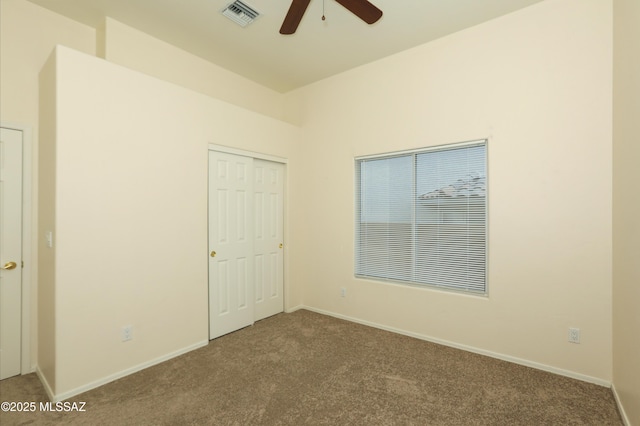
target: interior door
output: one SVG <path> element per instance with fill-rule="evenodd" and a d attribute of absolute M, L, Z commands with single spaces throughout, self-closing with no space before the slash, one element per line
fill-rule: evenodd
<path fill-rule="evenodd" d="M 284 188 L 284 164 L 255 159 L 254 164 L 254 242 L 255 321 L 283 312 L 284 307 L 283 284 L 284 257 L 283 252 L 283 210 Z"/>
<path fill-rule="evenodd" d="M 210 340 L 252 324 L 254 320 L 253 250 L 253 203 L 252 190 L 253 158 L 213 151 L 209 151 L 209 302 Z"/>
<path fill-rule="evenodd" d="M 22 272 L 22 143 L 22 132 L 17 130 L 0 128 L 0 380 L 20 374 L 21 368 L 21 294 Z"/>

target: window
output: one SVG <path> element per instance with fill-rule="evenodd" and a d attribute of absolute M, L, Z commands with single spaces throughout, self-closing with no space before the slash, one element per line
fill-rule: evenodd
<path fill-rule="evenodd" d="M 422 150 L 356 159 L 356 250 L 355 273 L 358 277 L 397 281 L 416 285 L 436 287 L 485 294 L 486 290 L 486 221 L 487 215 L 486 140 Z"/>

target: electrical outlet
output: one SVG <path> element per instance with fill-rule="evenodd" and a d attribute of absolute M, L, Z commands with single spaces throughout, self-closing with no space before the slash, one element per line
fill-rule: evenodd
<path fill-rule="evenodd" d="M 346 298 L 346 289 L 345 287 L 341 287 L 340 290 L 340 297 L 344 298 L 345 296 Z"/>
<path fill-rule="evenodd" d="M 133 328 L 131 325 L 127 325 L 122 328 L 121 333 L 121 340 L 124 342 L 129 341 L 133 339 Z"/>
<path fill-rule="evenodd" d="M 568 340 L 570 343 L 574 343 L 579 344 L 580 342 L 580 329 L 578 328 L 569 328 L 568 336 Z"/>

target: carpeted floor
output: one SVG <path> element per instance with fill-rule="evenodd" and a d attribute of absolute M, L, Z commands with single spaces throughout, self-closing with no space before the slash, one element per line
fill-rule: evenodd
<path fill-rule="evenodd" d="M 68 401 L 86 402 L 85 412 L 0 413 L 0 423 L 4 426 L 20 424 L 113 425 L 474 425 L 623 425 L 610 389 L 525 367 L 302 310 L 291 314 L 280 314 L 213 341 L 205 347 L 82 394 Z M 32 374 L 0 381 L 0 400 L 5 401 L 45 402 L 47 398 L 36 376 Z"/>

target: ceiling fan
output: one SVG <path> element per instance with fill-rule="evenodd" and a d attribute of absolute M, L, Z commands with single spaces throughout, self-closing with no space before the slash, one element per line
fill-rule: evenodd
<path fill-rule="evenodd" d="M 378 21 L 383 14 L 381 10 L 367 0 L 335 0 L 340 4 L 368 24 L 372 24 Z M 295 33 L 296 30 L 311 0 L 293 0 L 279 32 L 286 35 Z"/>

